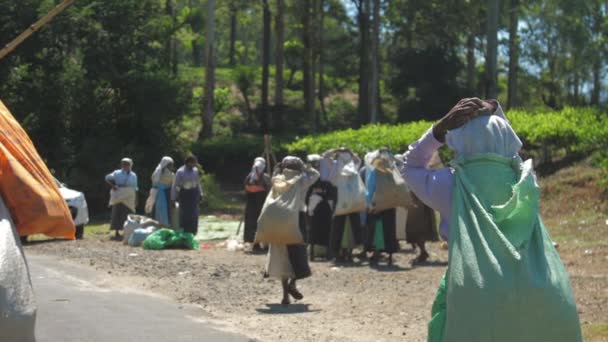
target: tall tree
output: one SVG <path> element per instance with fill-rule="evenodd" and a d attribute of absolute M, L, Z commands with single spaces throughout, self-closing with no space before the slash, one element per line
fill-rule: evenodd
<path fill-rule="evenodd" d="M 509 39 L 509 59 L 508 82 L 508 90 L 507 107 L 510 108 L 517 106 L 517 79 L 519 64 L 518 60 L 519 48 L 518 28 L 519 22 L 518 18 L 519 16 L 519 0 L 510 0 Z"/>
<path fill-rule="evenodd" d="M 370 0 L 352 0 L 357 10 L 357 21 L 359 29 L 359 79 L 358 102 L 359 124 L 360 125 L 367 123 L 369 119 L 370 97 L 370 92 L 369 88 L 370 84 L 370 66 L 369 43 L 369 33 L 370 15 L 369 11 L 370 7 Z"/>
<path fill-rule="evenodd" d="M 324 102 L 325 98 L 325 93 L 324 74 L 325 70 L 324 47 L 324 43 L 325 11 L 325 0 L 318 0 L 318 29 L 317 33 L 318 47 L 317 51 L 318 53 L 318 99 L 321 111 L 321 115 L 323 116 L 323 121 L 326 123 L 328 119 L 327 117 L 327 113 Z"/>
<path fill-rule="evenodd" d="M 284 105 L 283 95 L 284 81 L 283 75 L 284 63 L 284 47 L 285 33 L 284 35 L 285 27 L 284 19 L 285 13 L 285 0 L 277 0 L 276 9 L 275 27 L 276 33 L 275 62 L 275 106 L 280 107 Z"/>
<path fill-rule="evenodd" d="M 471 94 L 475 92 L 476 88 L 476 68 L 475 45 L 475 35 L 471 32 L 467 33 L 466 50 L 466 83 L 467 91 Z"/>
<path fill-rule="evenodd" d="M 497 61 L 498 39 L 497 35 L 498 31 L 499 9 L 499 0 L 488 0 L 487 29 L 487 42 L 486 65 L 486 97 L 491 98 L 497 98 Z"/>
<path fill-rule="evenodd" d="M 608 53 L 607 44 L 608 46 L 608 0 L 595 0 L 591 9 L 593 18 L 592 21 L 593 50 L 592 63 L 592 79 L 591 102 L 592 105 L 599 105 L 602 86 L 602 77 L 603 61 Z"/>
<path fill-rule="evenodd" d="M 165 14 L 169 17 L 171 21 L 171 25 L 167 39 L 165 43 L 165 62 L 168 67 L 169 65 L 171 72 L 172 70 L 173 75 L 177 75 L 177 68 L 178 64 L 177 57 L 177 42 L 174 36 L 174 33 L 177 27 L 177 19 L 174 6 L 173 0 L 166 0 L 165 5 Z"/>
<path fill-rule="evenodd" d="M 230 33 L 229 56 L 229 65 L 233 68 L 236 64 L 235 56 L 236 52 L 236 48 L 235 47 L 236 43 L 237 21 L 237 17 L 239 6 L 239 1 L 234 0 L 229 3 L 230 21 Z"/>
<path fill-rule="evenodd" d="M 311 6 L 311 0 L 301 0 L 302 39 L 304 48 L 303 59 L 302 63 L 305 110 L 312 122 L 312 129 L 314 133 L 318 129 L 315 111 L 314 82 L 313 69 L 313 42 Z"/>
<path fill-rule="evenodd" d="M 267 0 L 262 0 L 263 10 L 263 40 L 262 63 L 262 80 L 261 103 L 261 121 L 262 131 L 266 133 L 269 128 L 269 103 L 268 99 L 269 93 L 269 74 L 271 31 L 271 15 L 269 5 Z"/>
<path fill-rule="evenodd" d="M 199 140 L 212 137 L 213 135 L 213 125 L 214 111 L 213 107 L 214 103 L 215 77 L 215 23 L 215 16 L 214 12 L 215 8 L 215 0 L 207 0 L 207 14 L 206 27 L 205 58 L 206 69 L 205 70 L 205 90 L 203 102 L 202 123 L 203 125 L 199 134 Z"/>
<path fill-rule="evenodd" d="M 379 56 L 380 44 L 380 23 L 381 19 L 380 14 L 380 0 L 374 0 L 373 5 L 373 21 L 371 45 L 371 74 L 369 111 L 370 115 L 369 120 L 370 123 L 376 123 L 378 119 L 379 103 L 379 74 L 380 60 Z"/>

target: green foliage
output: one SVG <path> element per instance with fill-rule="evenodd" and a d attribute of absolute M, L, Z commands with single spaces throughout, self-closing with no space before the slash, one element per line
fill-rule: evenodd
<path fill-rule="evenodd" d="M 326 107 L 328 123 L 327 121 L 326 126 L 329 131 L 330 130 L 345 129 L 351 126 L 352 122 L 356 122 L 357 118 L 357 108 L 356 104 L 343 97 L 336 97 L 331 99 L 328 103 Z"/>
<path fill-rule="evenodd" d="M 225 195 L 220 188 L 219 184 L 213 174 L 205 173 L 201 176 L 201 180 L 200 180 L 204 195 L 202 199 L 202 206 L 204 210 L 210 211 L 219 210 L 225 208 L 228 202 L 228 200 Z"/>
<path fill-rule="evenodd" d="M 363 155 L 369 151 L 383 147 L 387 147 L 393 151 L 404 151 L 410 144 L 416 140 L 430 127 L 432 123 L 427 121 L 418 121 L 413 123 L 394 125 L 369 125 L 357 130 L 349 129 L 313 136 L 306 136 L 284 146 L 288 152 L 303 155 L 311 153 L 322 153 L 327 150 L 342 146 L 348 147 L 358 154 Z"/>
<path fill-rule="evenodd" d="M 298 40 L 289 40 L 284 43 L 284 52 L 285 60 L 287 67 L 291 69 L 295 69 L 300 68 L 302 56 L 304 52 L 304 47 L 302 43 Z"/>
<path fill-rule="evenodd" d="M 232 70 L 232 74 L 231 76 L 233 81 L 242 93 L 245 96 L 249 96 L 255 85 L 256 77 L 256 72 L 255 68 L 244 66 L 238 66 Z"/>
<path fill-rule="evenodd" d="M 567 107 L 562 110 L 550 112 L 544 111 L 535 111 L 527 112 L 519 110 L 508 111 L 508 115 L 513 127 L 524 143 L 527 148 L 565 148 L 568 152 L 581 153 L 588 153 L 606 145 L 608 141 L 608 117 L 597 109 L 585 107 Z"/>
<path fill-rule="evenodd" d="M 569 153 L 588 154 L 608 145 L 608 115 L 592 108 L 581 108 L 567 107 L 560 111 L 539 111 L 527 112 L 519 110 L 510 111 L 507 115 L 514 129 L 524 143 L 524 149 L 531 150 L 553 150 L 564 149 Z M 321 153 L 327 150 L 341 146 L 345 146 L 360 154 L 385 146 L 396 152 L 401 152 L 407 149 L 408 145 L 417 140 L 433 123 L 428 121 L 418 121 L 410 123 L 395 125 L 369 125 L 357 130 L 349 129 L 313 136 L 307 136 L 285 145 L 286 150 L 292 153 L 304 154 L 309 153 Z"/>

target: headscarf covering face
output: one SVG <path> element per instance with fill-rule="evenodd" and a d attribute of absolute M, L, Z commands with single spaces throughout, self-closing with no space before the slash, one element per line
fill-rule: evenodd
<path fill-rule="evenodd" d="M 316 169 L 320 171 L 321 167 L 321 160 L 324 158 L 318 154 L 311 154 L 307 156 L 307 161 Z"/>
<path fill-rule="evenodd" d="M 402 154 L 396 154 L 395 153 L 394 158 L 396 161 L 396 165 L 399 169 L 400 168 L 402 167 L 404 162 L 404 158 Z"/>
<path fill-rule="evenodd" d="M 173 159 L 170 157 L 166 156 L 164 157 L 163 157 L 158 165 L 152 175 L 152 183 L 156 183 L 160 182 L 161 177 L 165 169 L 170 165 L 174 163 Z"/>
<path fill-rule="evenodd" d="M 463 126 L 448 132 L 446 136 L 446 142 L 449 147 L 456 152 L 458 157 L 465 157 L 477 154 L 497 154 L 509 158 L 517 156 L 519 151 L 522 147 L 522 143 L 510 125 L 504 114 L 499 103 L 493 115 L 483 115 L 475 118 Z"/>
<path fill-rule="evenodd" d="M 251 170 L 249 176 L 252 181 L 258 181 L 260 177 L 263 173 L 266 167 L 266 161 L 261 157 L 260 157 L 255 158 L 255 159 Z"/>
<path fill-rule="evenodd" d="M 282 161 L 282 166 L 285 168 L 286 165 L 291 167 L 290 168 L 294 167 L 300 170 L 303 168 L 304 164 L 302 160 L 300 158 L 292 156 L 286 156 Z"/>

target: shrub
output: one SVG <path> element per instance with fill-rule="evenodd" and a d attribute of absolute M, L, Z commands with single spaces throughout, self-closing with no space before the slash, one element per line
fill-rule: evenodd
<path fill-rule="evenodd" d="M 510 111 L 507 115 L 512 125 L 524 144 L 524 148 L 528 150 L 542 150 L 543 155 L 549 154 L 549 159 L 551 151 L 566 150 L 566 154 L 577 154 L 581 155 L 590 153 L 608 145 L 608 118 L 606 114 L 592 108 L 579 108 L 567 107 L 562 110 L 544 112 L 537 110 L 530 112 L 518 110 Z M 406 150 L 409 144 L 417 140 L 433 123 L 428 121 L 417 121 L 409 123 L 394 125 L 369 125 L 356 130 L 350 129 L 312 136 L 305 136 L 285 145 L 285 149 L 291 153 L 320 153 L 326 150 L 340 146 L 346 146 L 361 154 L 380 147 L 387 146 L 397 153 Z"/>

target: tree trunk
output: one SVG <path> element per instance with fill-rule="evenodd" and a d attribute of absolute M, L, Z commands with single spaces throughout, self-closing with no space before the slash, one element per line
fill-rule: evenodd
<path fill-rule="evenodd" d="M 601 81 L 601 58 L 598 56 L 594 61 L 592 70 L 593 76 L 593 85 L 591 97 L 591 105 L 599 105 L 602 82 Z"/>
<path fill-rule="evenodd" d="M 163 61 L 167 68 L 172 70 L 173 57 L 174 51 L 174 43 L 173 32 L 166 38 Z M 175 18 L 173 8 L 173 0 L 166 0 L 165 7 L 165 14 L 170 17 L 173 25 L 175 25 Z M 173 26 L 170 30 L 173 31 Z"/>
<path fill-rule="evenodd" d="M 317 131 L 315 114 L 314 111 L 314 82 L 312 64 L 312 60 L 313 56 L 312 51 L 311 12 L 311 4 L 310 0 L 301 0 L 302 8 L 302 20 L 304 53 L 303 56 L 303 74 L 305 109 L 306 113 L 312 121 L 313 125 L 312 129 L 314 133 Z"/>
<path fill-rule="evenodd" d="M 373 21 L 371 45 L 371 76 L 370 89 L 369 112 L 370 114 L 369 123 L 376 123 L 378 119 L 378 108 L 379 86 L 379 57 L 380 13 L 380 0 L 374 0 L 373 7 Z"/>
<path fill-rule="evenodd" d="M 518 29 L 519 0 L 511 0 L 510 11 L 509 36 L 509 63 L 508 86 L 508 90 L 507 107 L 510 108 L 517 106 L 517 85 L 518 63 L 519 46 Z"/>
<path fill-rule="evenodd" d="M 275 54 L 276 58 L 275 65 L 275 106 L 281 108 L 284 104 L 283 95 L 284 81 L 283 77 L 284 59 L 284 21 L 285 5 L 284 0 L 277 0 L 277 12 L 275 21 L 276 37 L 276 50 Z"/>
<path fill-rule="evenodd" d="M 467 50 L 466 57 L 467 61 L 466 74 L 467 75 L 466 79 L 467 89 L 471 95 L 476 92 L 476 69 L 475 46 L 475 37 L 473 33 L 469 33 L 467 37 L 467 45 L 466 43 Z"/>
<path fill-rule="evenodd" d="M 368 113 L 370 107 L 369 102 L 369 82 L 370 84 L 369 69 L 370 64 L 369 57 L 369 11 L 370 4 L 369 0 L 360 0 L 358 8 L 358 20 L 360 35 L 359 58 L 359 85 L 358 96 L 359 126 L 367 123 L 369 118 Z"/>
<path fill-rule="evenodd" d="M 286 86 L 288 88 L 290 88 L 294 85 L 292 85 L 295 74 L 297 71 L 295 67 L 291 67 L 293 68 L 290 68 L 290 73 Z"/>
<path fill-rule="evenodd" d="M 229 64 L 232 68 L 236 65 L 235 54 L 236 54 L 235 47 L 236 41 L 237 19 L 238 8 L 232 4 L 230 7 L 230 36 L 229 59 Z"/>
<path fill-rule="evenodd" d="M 315 106 L 316 96 L 316 92 L 315 88 L 317 71 L 317 59 L 319 50 L 317 37 L 319 33 L 317 18 L 318 20 L 317 10 L 317 6 L 318 0 L 311 0 L 310 9 L 311 16 L 310 23 L 311 23 L 310 30 L 310 37 L 311 49 L 310 53 L 311 67 L 311 88 L 312 106 L 314 118 L 313 132 L 317 132 L 320 128 L 320 115 Z"/>
<path fill-rule="evenodd" d="M 599 105 L 602 85 L 602 55 L 607 53 L 606 47 L 604 46 L 600 49 L 596 44 L 595 51 L 595 56 L 593 60 L 592 71 L 592 79 L 593 85 L 591 93 L 590 102 L 591 105 Z M 605 16 L 608 11 L 608 0 L 605 0 L 604 4 L 603 15 L 602 14 L 602 4 L 599 4 L 595 10 L 595 20 L 593 30 L 597 37 L 596 39 L 601 43 L 606 34 L 603 29 L 603 22 L 605 22 Z"/>
<path fill-rule="evenodd" d="M 496 99 L 498 94 L 497 85 L 497 37 L 499 14 L 498 0 L 488 0 L 487 31 L 487 43 L 486 66 L 486 78 L 487 82 L 486 85 L 487 89 L 486 93 L 488 98 Z"/>
<path fill-rule="evenodd" d="M 269 75 L 270 53 L 271 15 L 268 2 L 267 0 L 263 0 L 263 37 L 262 60 L 262 79 L 261 102 L 261 114 L 262 118 L 261 123 L 263 133 L 268 133 L 269 125 L 269 103 L 268 99 L 269 91 Z"/>
<path fill-rule="evenodd" d="M 214 99 L 215 75 L 215 50 L 214 46 L 215 36 L 215 21 L 214 10 L 215 0 L 207 0 L 207 13 L 205 55 L 206 68 L 205 81 L 205 89 L 202 120 L 203 126 L 199 134 L 199 141 L 213 136 L 213 123 L 214 113 L 213 109 Z"/>
<path fill-rule="evenodd" d="M 319 75 L 318 78 L 318 97 L 322 118 L 325 125 L 328 121 L 326 109 L 324 103 L 325 96 L 324 75 L 324 42 L 323 38 L 324 32 L 325 5 L 325 0 L 319 0 L 319 21 L 318 44 Z"/>
<path fill-rule="evenodd" d="M 192 47 L 192 51 L 193 65 L 197 67 L 203 66 L 202 65 L 203 55 L 201 46 L 199 45 L 198 40 L 193 40 L 191 41 Z"/>

